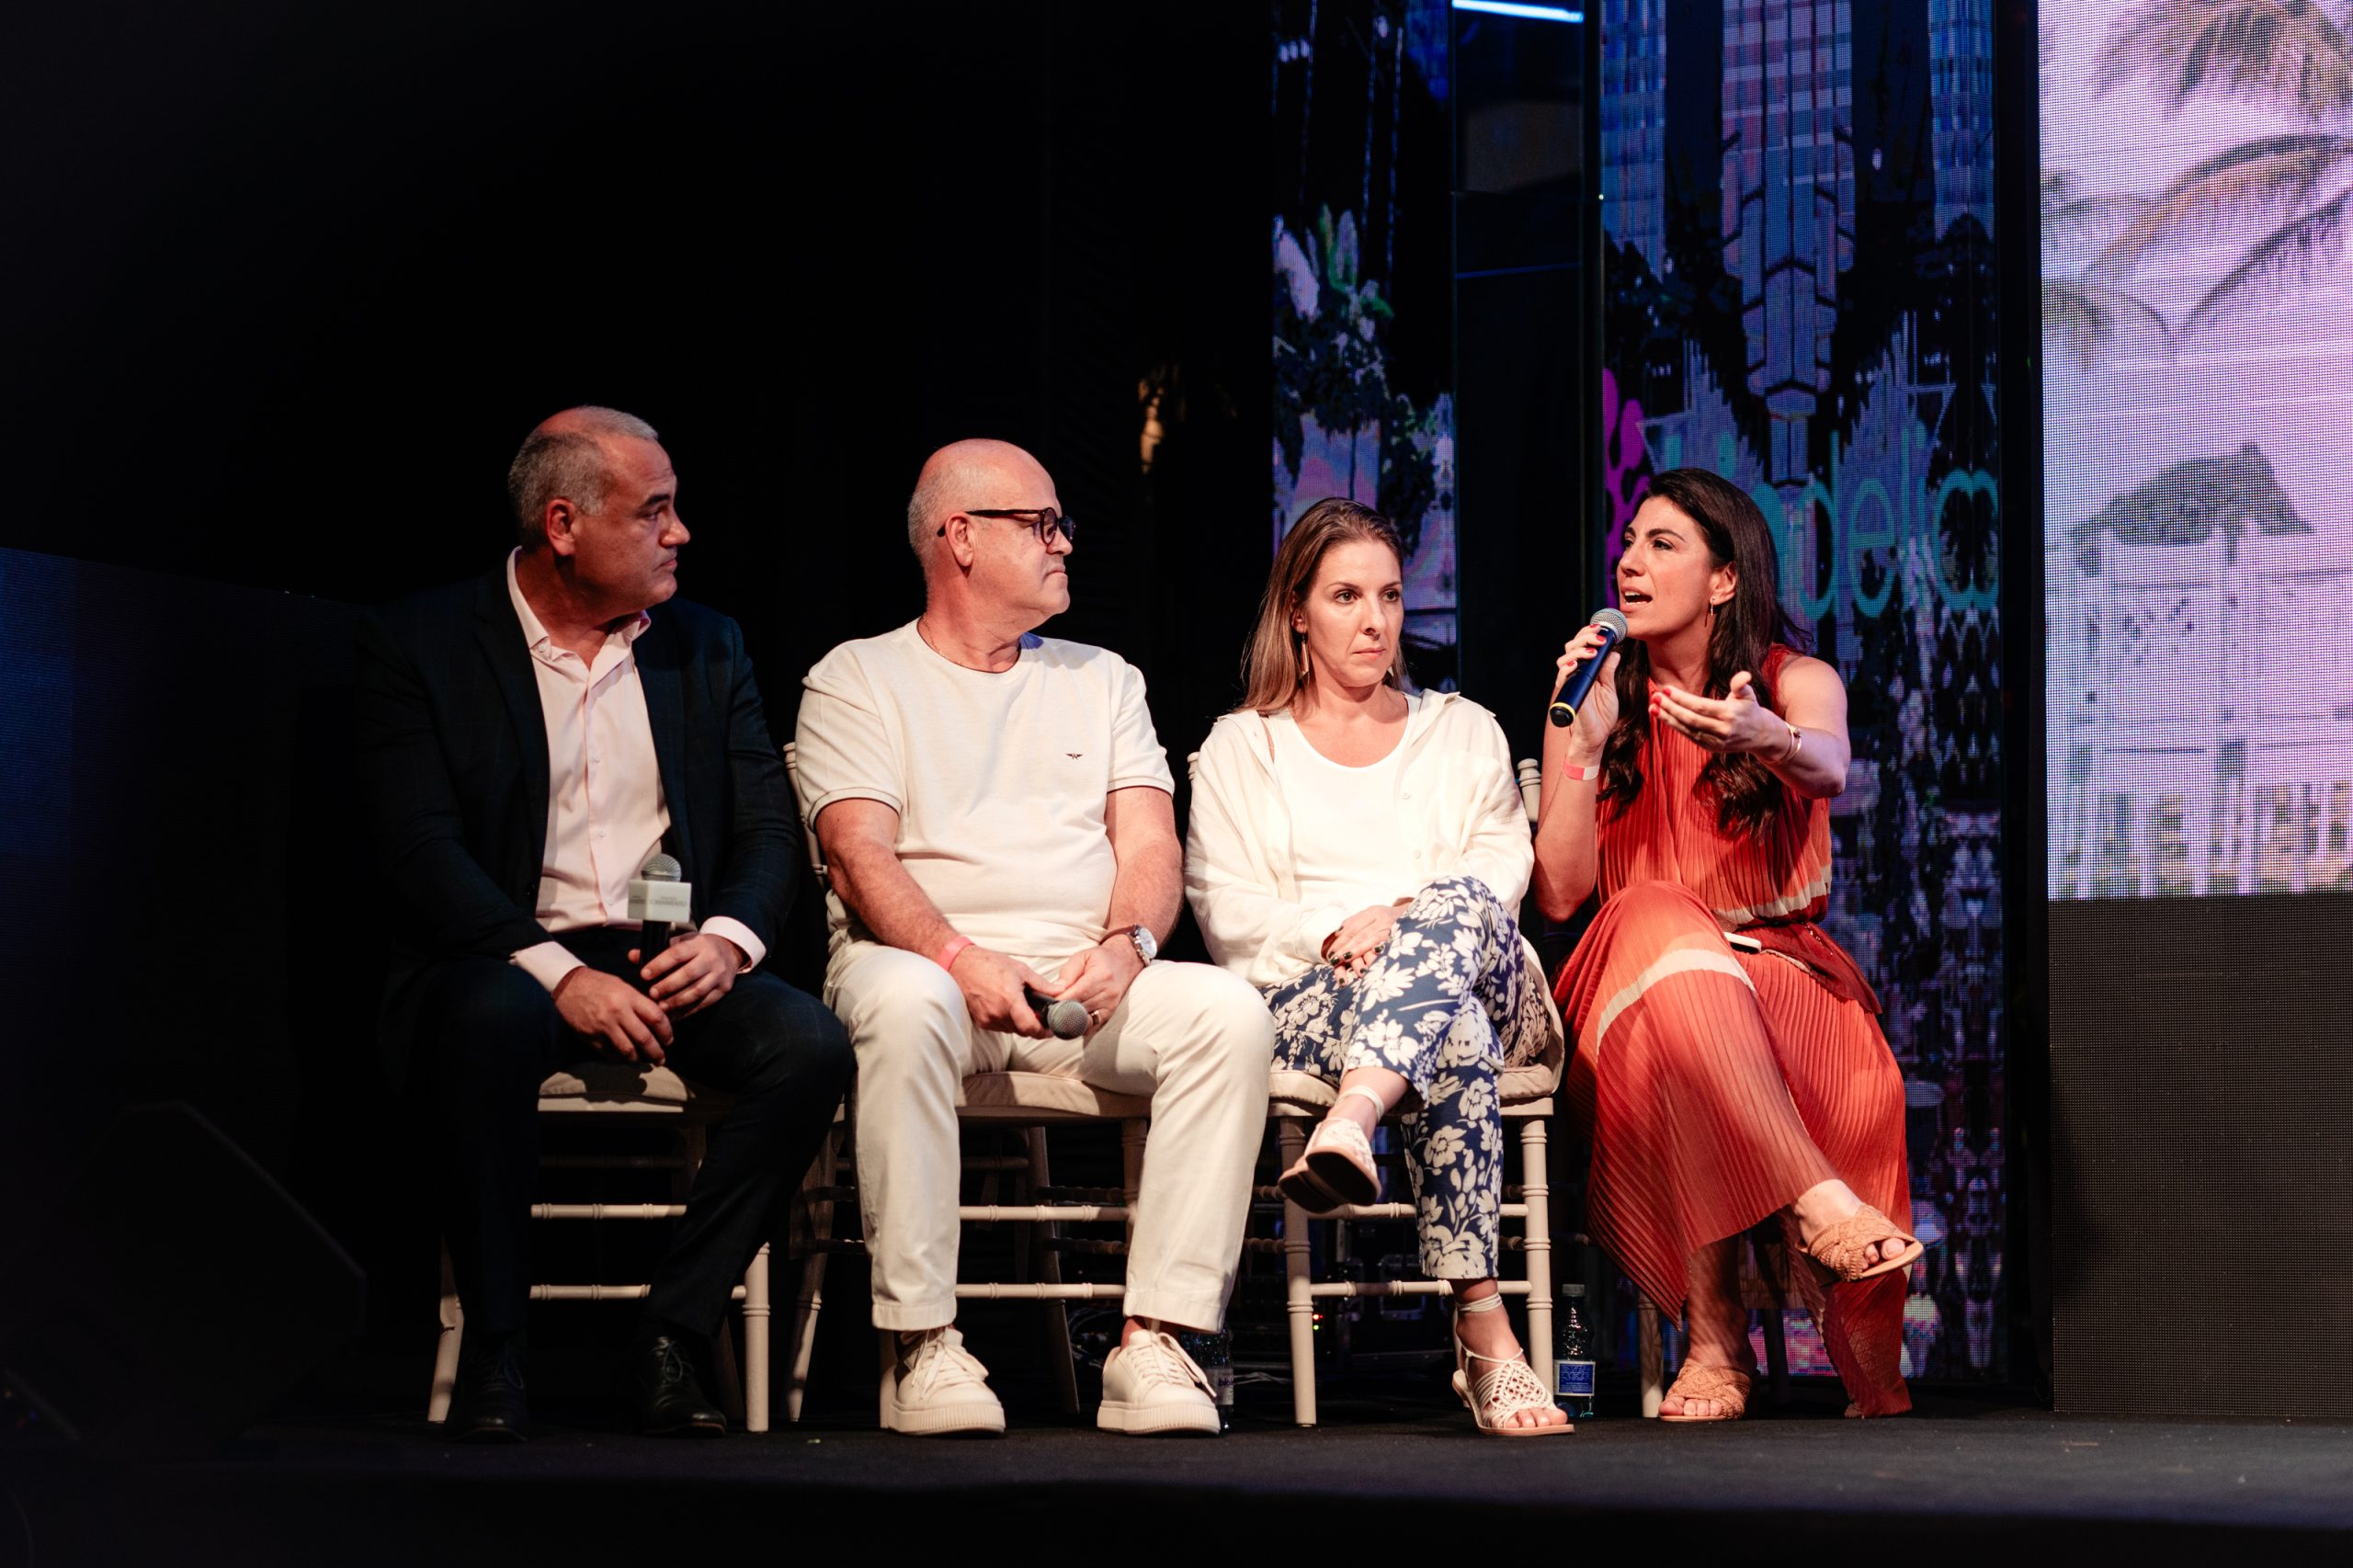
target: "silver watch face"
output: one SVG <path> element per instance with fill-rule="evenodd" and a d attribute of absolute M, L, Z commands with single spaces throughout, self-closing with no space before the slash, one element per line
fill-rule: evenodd
<path fill-rule="evenodd" d="M 1143 962 L 1148 964 L 1155 960 L 1157 955 L 1157 942 L 1149 927 L 1140 923 L 1131 928 L 1129 933 Z"/>

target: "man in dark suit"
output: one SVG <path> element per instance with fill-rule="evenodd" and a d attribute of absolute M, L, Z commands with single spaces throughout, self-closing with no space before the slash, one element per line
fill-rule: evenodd
<path fill-rule="evenodd" d="M 358 649 L 362 785 L 395 904 L 396 944 L 383 1020 L 387 1044 L 424 1074 L 437 1116 L 443 1225 L 467 1322 L 449 1433 L 467 1439 L 516 1441 L 528 1434 L 523 1330 L 529 1282 L 526 1228 L 538 1163 L 536 1090 L 552 1068 L 593 1053 L 628 1063 L 662 1064 L 735 1102 L 715 1131 L 629 1352 L 642 1426 L 650 1432 L 718 1434 L 725 1426 L 698 1381 L 702 1345 L 721 1324 L 733 1286 L 770 1231 L 771 1212 L 808 1166 L 846 1087 L 852 1054 L 833 1012 L 760 967 L 790 907 L 802 859 L 795 815 L 737 625 L 709 609 L 676 599 L 677 552 L 689 537 L 677 511 L 676 474 L 651 426 L 614 410 L 579 407 L 551 417 L 529 436 L 508 473 L 520 542 L 501 569 L 363 617 Z M 640 952 L 627 887 L 652 854 L 675 856 L 692 892 L 693 929 L 657 952 Z"/>

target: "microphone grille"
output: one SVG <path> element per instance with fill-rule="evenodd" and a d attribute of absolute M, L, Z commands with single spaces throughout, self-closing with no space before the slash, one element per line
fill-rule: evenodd
<path fill-rule="evenodd" d="M 1609 631 L 1616 636 L 1622 639 L 1628 633 L 1628 624 L 1623 614 L 1614 608 L 1606 608 L 1595 612 L 1590 623 L 1600 626 Z"/>
<path fill-rule="evenodd" d="M 657 852 L 645 861 L 641 871 L 641 878 L 645 881 L 673 882 L 680 881 L 682 869 L 677 859 L 665 853 Z"/>

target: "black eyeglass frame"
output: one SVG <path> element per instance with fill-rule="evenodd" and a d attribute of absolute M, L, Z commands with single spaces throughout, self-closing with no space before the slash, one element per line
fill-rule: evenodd
<path fill-rule="evenodd" d="M 1051 506 L 1033 508 L 964 508 L 959 514 L 970 517 L 1025 520 L 1041 546 L 1049 547 L 1049 531 L 1059 530 L 1065 541 L 1075 545 L 1075 522 L 1070 516 Z M 944 522 L 937 531 L 936 537 L 945 537 L 947 529 Z"/>

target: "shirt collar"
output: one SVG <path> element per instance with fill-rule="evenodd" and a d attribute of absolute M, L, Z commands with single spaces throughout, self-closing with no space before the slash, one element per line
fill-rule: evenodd
<path fill-rule="evenodd" d="M 527 645 L 535 655 L 548 657 L 557 652 L 551 638 L 520 590 L 517 567 L 522 551 L 518 547 L 510 551 L 506 568 L 506 576 L 511 602 L 524 634 Z M 650 611 L 642 610 L 619 632 L 625 644 L 633 643 L 651 625 Z"/>

